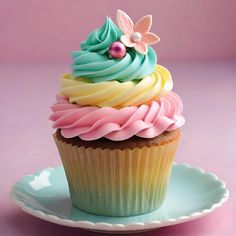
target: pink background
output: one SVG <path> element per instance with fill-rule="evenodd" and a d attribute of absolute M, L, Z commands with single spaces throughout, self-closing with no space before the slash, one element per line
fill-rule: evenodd
<path fill-rule="evenodd" d="M 69 62 L 69 53 L 75 49 L 79 49 L 79 44 L 91 30 L 100 27 L 104 22 L 106 16 L 110 16 L 115 20 L 116 9 L 120 8 L 128 13 L 135 21 L 140 17 L 146 14 L 150 14 L 154 15 L 152 31 L 158 34 L 161 39 L 161 43 L 154 46 L 158 53 L 160 60 L 207 59 L 236 59 L 236 26 L 235 28 L 236 16 L 235 12 L 236 6 L 236 0 L 165 0 L 160 1 L 156 0 L 145 0 L 141 1 L 133 0 L 122 0 L 118 1 L 104 0 L 95 1 L 87 0 L 82 1 L 74 0 L 42 0 L 38 1 L 34 0 L 12 0 L 8 1 L 0 0 L 0 47 L 1 51 L 0 56 L 0 61 L 10 62 L 15 61 L 64 61 Z"/>
<path fill-rule="evenodd" d="M 235 173 L 236 161 L 235 155 L 236 151 L 235 139 L 236 125 L 236 12 L 236 0 L 167 0 L 163 1 L 151 0 L 136 1 L 132 0 L 115 1 L 107 0 L 92 1 L 88 0 L 81 1 L 75 0 L 0 0 L 0 96 L 1 105 L 0 120 L 0 148 L 1 152 L 0 179 L 0 235 L 8 236 L 91 235 L 98 235 L 86 231 L 56 225 L 37 219 L 22 212 L 9 200 L 9 194 L 12 184 L 23 175 L 32 173 L 36 170 L 49 166 L 59 165 L 60 161 L 52 137 L 51 123 L 48 119 L 50 112 L 49 106 L 55 101 L 55 95 L 59 90 L 59 75 L 69 70 L 71 60 L 69 55 L 72 50 L 79 49 L 79 44 L 91 30 L 102 25 L 107 15 L 114 17 L 117 8 L 123 9 L 135 20 L 146 14 L 153 14 L 154 18 L 152 30 L 161 37 L 161 43 L 155 46 L 159 58 L 159 62 L 168 68 L 173 75 L 174 89 L 183 99 L 184 107 L 184 112 L 187 122 L 183 129 L 183 139 L 176 157 L 177 162 L 185 162 L 216 174 L 225 181 L 230 191 L 230 200 L 210 215 L 195 221 L 175 226 L 167 227 L 144 234 L 145 236 L 166 235 L 214 236 L 223 235 L 231 236 L 236 235 L 236 177 Z"/>

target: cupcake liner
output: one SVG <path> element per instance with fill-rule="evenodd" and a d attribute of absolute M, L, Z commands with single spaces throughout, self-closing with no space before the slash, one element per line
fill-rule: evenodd
<path fill-rule="evenodd" d="M 172 166 L 174 156 L 180 137 L 180 136 L 169 142 L 156 146 L 128 149 L 121 150 L 117 149 L 112 150 L 79 146 L 74 145 L 61 141 L 54 133 L 54 138 L 58 148 L 64 167 L 67 178 L 73 204 L 80 209 L 93 214 L 112 216 L 127 216 L 143 214 L 159 208 L 164 199 Z"/>

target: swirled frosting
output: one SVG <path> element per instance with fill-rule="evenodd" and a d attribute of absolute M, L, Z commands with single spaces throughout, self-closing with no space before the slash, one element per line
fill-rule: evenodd
<path fill-rule="evenodd" d="M 101 54 L 106 54 L 110 46 L 114 41 L 119 41 L 120 37 L 122 34 L 119 28 L 113 23 L 111 19 L 107 17 L 106 21 L 102 27 L 93 31 L 87 36 L 86 41 L 85 41 L 80 44 L 82 50 L 87 51 L 95 52 Z"/>
<path fill-rule="evenodd" d="M 61 94 L 66 96 L 69 98 L 69 102 L 86 106 L 114 107 L 118 108 L 133 105 L 137 106 L 146 103 L 151 100 L 158 99 L 166 94 L 172 90 L 173 84 L 170 72 L 163 66 L 157 65 L 153 73 L 145 77 L 141 80 L 137 82 L 131 81 L 121 83 L 117 81 L 112 81 L 97 83 L 93 83 L 89 80 L 80 78 L 75 79 L 74 77 L 69 74 L 64 75 L 61 80 Z"/>
<path fill-rule="evenodd" d="M 94 31 L 90 33 L 85 42 L 81 43 L 81 51 L 76 51 L 72 52 L 72 57 L 73 61 L 72 68 L 72 73 L 74 77 L 79 77 L 88 79 L 95 83 L 100 82 L 115 80 L 122 82 L 133 80 L 139 80 L 148 75 L 152 73 L 154 69 L 156 64 L 157 58 L 155 51 L 150 47 L 148 47 L 148 52 L 146 56 L 137 52 L 132 48 L 128 49 L 126 54 L 124 58 L 118 59 L 113 59 L 108 56 L 108 49 L 112 42 L 119 40 L 121 33 L 117 26 L 113 23 L 111 19 L 107 18 L 106 22 L 101 28 Z"/>
<path fill-rule="evenodd" d="M 83 107 L 79 105 L 69 103 L 68 98 L 62 95 L 57 96 L 57 102 L 52 108 L 53 113 L 49 118 L 54 122 L 52 128 L 61 129 L 61 134 L 66 138 L 79 137 L 83 140 L 95 140 L 104 137 L 108 139 L 116 141 L 129 139 L 131 137 L 135 135 L 144 138 L 152 138 L 157 136 L 166 131 L 174 130 L 182 126 L 185 121 L 181 114 L 183 106 L 180 98 L 175 93 L 171 92 L 165 96 L 156 101 L 152 101 L 152 103 L 148 105 L 134 106 L 126 107 L 119 109 L 108 107 L 101 108 L 93 106 L 87 106 Z"/>

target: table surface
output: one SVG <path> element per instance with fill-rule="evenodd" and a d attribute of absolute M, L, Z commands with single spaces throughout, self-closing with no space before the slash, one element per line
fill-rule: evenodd
<path fill-rule="evenodd" d="M 174 84 L 174 91 L 180 95 L 184 104 L 184 114 L 187 122 L 183 128 L 183 137 L 181 145 L 176 156 L 178 162 L 188 163 L 214 173 L 225 181 L 230 191 L 230 198 L 222 207 L 211 214 L 200 219 L 191 222 L 164 228 L 142 234 L 146 236 L 157 235 L 225 235 L 229 236 L 236 235 L 236 177 L 235 173 L 236 159 L 236 143 L 235 139 L 236 127 L 236 62 L 219 62 L 203 63 L 190 62 L 186 63 L 167 63 L 163 64 L 172 72 Z M 0 192 L 1 207 L 0 216 L 0 235 L 9 236 L 46 235 L 98 235 L 76 228 L 70 228 L 50 223 L 33 217 L 23 212 L 11 202 L 8 195 L 14 182 L 24 175 L 32 173 L 38 169 L 49 166 L 56 166 L 61 163 L 51 135 L 53 131 L 48 117 L 50 113 L 50 106 L 55 100 L 55 96 L 59 89 L 59 74 L 69 71 L 69 67 L 62 64 L 55 63 L 50 65 L 36 64 L 0 65 L 0 71 L 1 91 L 0 95 L 1 103 L 1 139 Z"/>

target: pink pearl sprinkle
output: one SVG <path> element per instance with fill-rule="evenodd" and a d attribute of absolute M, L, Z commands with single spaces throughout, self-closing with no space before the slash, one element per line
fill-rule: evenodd
<path fill-rule="evenodd" d="M 109 55 L 113 58 L 118 59 L 124 57 L 126 54 L 126 48 L 124 44 L 118 41 L 114 42 L 113 42 L 110 47 L 108 53 L 109 51 Z"/>

